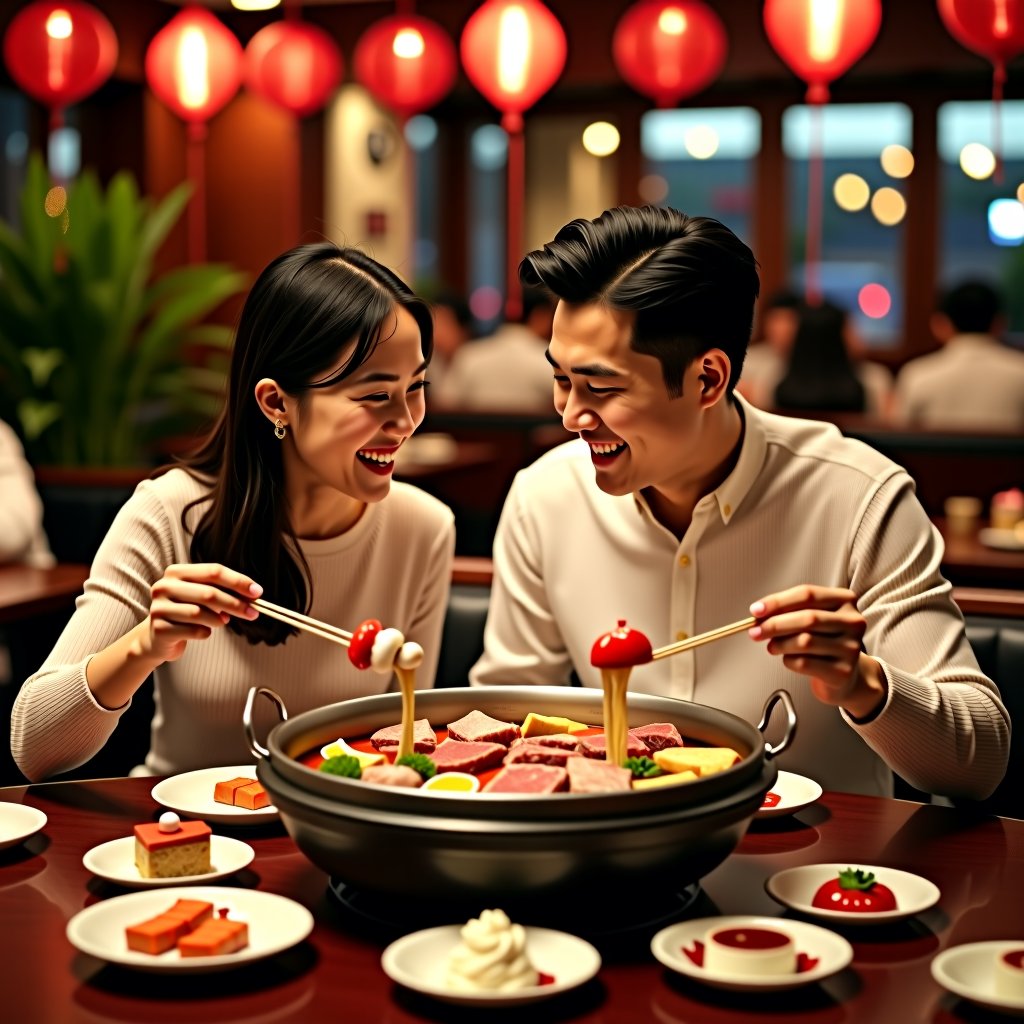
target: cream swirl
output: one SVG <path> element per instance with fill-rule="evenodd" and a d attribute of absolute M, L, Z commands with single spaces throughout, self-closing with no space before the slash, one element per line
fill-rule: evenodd
<path fill-rule="evenodd" d="M 525 930 L 521 925 L 513 924 L 502 910 L 483 910 L 479 918 L 470 920 L 460 931 L 461 942 L 450 954 L 445 983 L 453 990 L 466 991 L 489 990 L 506 991 L 535 986 L 539 980 L 538 972 L 529 961 L 525 949 Z"/>

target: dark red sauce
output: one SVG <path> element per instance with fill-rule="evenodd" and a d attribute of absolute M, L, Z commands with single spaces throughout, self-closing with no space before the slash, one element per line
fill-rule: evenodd
<path fill-rule="evenodd" d="M 541 972 L 538 972 L 539 977 L 537 982 L 538 986 L 551 985 L 555 983 L 555 976 Z"/>
<path fill-rule="evenodd" d="M 756 928 L 742 928 L 735 928 L 723 929 L 713 934 L 714 939 L 721 945 L 741 949 L 764 950 L 777 949 L 791 943 L 789 936 L 775 930 Z"/>
<path fill-rule="evenodd" d="M 682 947 L 680 952 L 696 966 L 704 967 L 704 943 L 696 940 L 693 948 Z M 820 962 L 819 958 L 814 958 L 803 952 L 798 952 L 796 960 L 796 973 L 803 973 L 813 970 Z"/>
<path fill-rule="evenodd" d="M 1005 963 L 1009 966 L 1016 969 L 1024 969 L 1024 948 L 1011 950 L 1003 954 L 1002 958 Z"/>
<path fill-rule="evenodd" d="M 771 808 L 777 806 L 781 800 L 781 795 L 771 791 L 766 794 L 762 803 L 762 808 Z"/>

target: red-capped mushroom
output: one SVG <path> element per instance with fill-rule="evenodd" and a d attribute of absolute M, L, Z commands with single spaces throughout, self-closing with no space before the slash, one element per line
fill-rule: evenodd
<path fill-rule="evenodd" d="M 598 638 L 591 649 L 591 664 L 600 669 L 621 668 L 644 664 L 653 660 L 651 641 L 640 631 L 627 627 L 625 619 L 619 619 L 616 628 Z"/>
<path fill-rule="evenodd" d="M 361 622 L 354 632 L 348 648 L 348 657 L 352 664 L 359 669 L 365 670 L 371 667 L 372 661 L 372 650 L 375 637 L 380 632 L 382 625 L 380 621 L 372 619 Z"/>

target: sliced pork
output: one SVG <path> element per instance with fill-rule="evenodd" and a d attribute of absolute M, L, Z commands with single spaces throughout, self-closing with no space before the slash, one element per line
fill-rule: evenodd
<path fill-rule="evenodd" d="M 511 746 L 503 762 L 506 765 L 522 763 L 545 764 L 564 767 L 569 759 L 578 759 L 580 756 L 575 749 L 569 750 L 551 745 L 538 743 L 531 739 L 524 741 L 518 741 Z"/>
<path fill-rule="evenodd" d="M 579 793 L 617 792 L 630 790 L 632 785 L 632 775 L 629 770 L 600 760 L 584 757 L 574 757 L 566 764 L 570 792 Z"/>
<path fill-rule="evenodd" d="M 588 736 L 579 736 L 579 750 L 586 757 L 598 759 L 604 759 L 606 755 L 606 738 L 602 733 Z M 629 733 L 627 737 L 627 757 L 647 756 L 648 749 L 642 740 Z"/>
<path fill-rule="evenodd" d="M 505 767 L 484 786 L 483 792 L 502 793 L 513 793 L 548 794 L 564 790 L 568 782 L 568 776 L 565 768 L 539 764 L 514 764 Z"/>
<path fill-rule="evenodd" d="M 423 719 L 414 721 L 414 752 L 431 754 L 437 745 L 436 736 L 428 720 Z M 401 736 L 401 724 L 380 729 L 371 736 L 371 743 L 374 748 L 381 751 L 394 751 L 398 747 Z"/>
<path fill-rule="evenodd" d="M 508 747 L 512 741 L 520 736 L 520 727 L 516 724 L 495 719 L 478 710 L 474 710 L 459 720 L 448 725 L 450 739 L 466 742 L 496 742 Z"/>
<path fill-rule="evenodd" d="M 650 752 L 665 749 L 671 747 L 678 747 L 683 746 L 684 742 L 677 728 L 672 723 L 654 723 L 629 730 L 630 735 L 634 736 L 642 741 Z"/>

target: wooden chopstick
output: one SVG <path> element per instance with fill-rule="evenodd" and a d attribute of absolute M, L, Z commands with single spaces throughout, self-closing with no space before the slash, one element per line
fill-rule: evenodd
<path fill-rule="evenodd" d="M 742 620 L 729 624 L 682 641 L 654 649 L 652 653 L 652 660 L 657 660 L 689 650 L 748 629 L 756 624 L 757 620 L 755 617 L 749 617 Z"/>
<path fill-rule="evenodd" d="M 346 647 L 350 645 L 352 634 L 340 628 L 272 603 L 257 597 L 250 602 L 260 613 L 320 637 L 334 642 Z"/>

